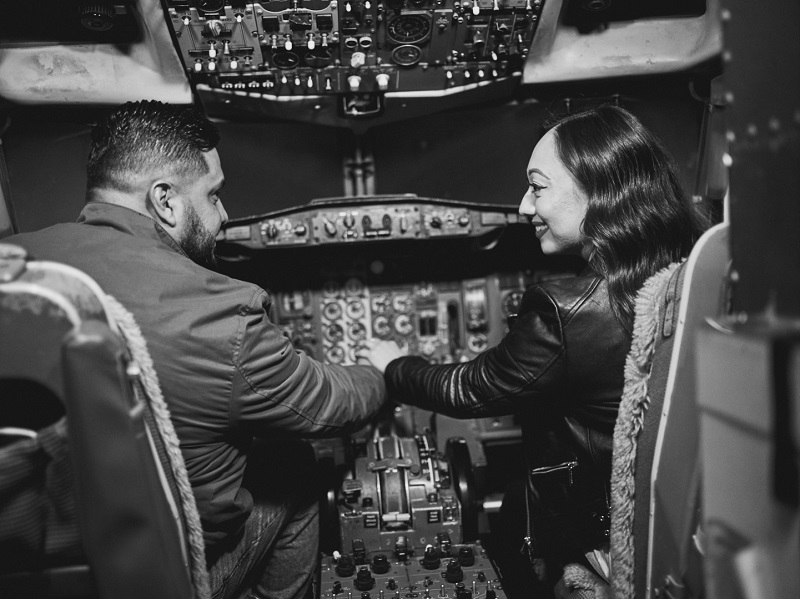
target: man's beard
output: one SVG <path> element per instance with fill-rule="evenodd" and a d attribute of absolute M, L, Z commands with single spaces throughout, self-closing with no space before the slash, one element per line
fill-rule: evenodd
<path fill-rule="evenodd" d="M 216 267 L 217 263 L 214 251 L 216 243 L 215 237 L 202 223 L 196 210 L 190 204 L 187 208 L 187 225 L 184 233 L 180 241 L 180 246 L 189 258 L 198 264 L 205 267 L 212 268 Z"/>

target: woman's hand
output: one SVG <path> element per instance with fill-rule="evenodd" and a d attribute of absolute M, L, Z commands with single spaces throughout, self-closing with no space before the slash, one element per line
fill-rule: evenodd
<path fill-rule="evenodd" d="M 408 355 L 408 346 L 400 347 L 393 341 L 389 341 L 373 339 L 368 339 L 363 344 L 355 353 L 357 359 L 357 363 L 363 365 L 372 365 L 383 373 L 388 363 L 400 357 Z"/>

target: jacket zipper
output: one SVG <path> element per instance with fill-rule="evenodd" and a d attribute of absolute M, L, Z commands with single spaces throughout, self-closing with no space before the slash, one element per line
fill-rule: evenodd
<path fill-rule="evenodd" d="M 573 460 L 552 466 L 547 466 L 535 468 L 530 470 L 530 476 L 545 474 L 549 474 L 567 469 L 569 484 L 573 485 L 573 470 L 579 465 L 578 461 Z"/>

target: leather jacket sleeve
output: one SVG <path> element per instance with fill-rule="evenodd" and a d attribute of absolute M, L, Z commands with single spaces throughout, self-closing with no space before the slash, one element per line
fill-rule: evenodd
<path fill-rule="evenodd" d="M 309 437 L 335 436 L 358 428 L 378 412 L 386 398 L 386 390 L 380 371 L 370 366 L 342 366 L 321 364 L 301 351 L 295 350 L 288 338 L 268 319 L 270 297 L 262 290 L 258 291 L 245 311 L 240 315 L 234 357 L 234 369 L 229 418 L 240 422 L 249 428 L 255 435 L 264 434 L 266 430 L 279 430 Z"/>
<path fill-rule="evenodd" d="M 401 402 L 413 404 L 460 418 L 504 415 L 518 412 L 523 406 L 540 397 L 549 397 L 558 391 L 565 378 L 566 329 L 572 316 L 596 287 L 596 282 L 561 308 L 546 287 L 537 285 L 528 289 L 523 298 L 519 315 L 512 329 L 498 345 L 488 350 L 469 362 L 444 365 L 432 365 L 417 357 L 401 358 L 390 363 L 386 370 L 387 385 L 392 398 Z"/>

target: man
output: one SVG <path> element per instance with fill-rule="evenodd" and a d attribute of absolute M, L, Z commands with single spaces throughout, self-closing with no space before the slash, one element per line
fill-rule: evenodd
<path fill-rule="evenodd" d="M 287 599 L 304 597 L 317 562 L 318 512 L 309 460 L 293 444 L 280 441 L 268 455 L 254 451 L 254 438 L 334 436 L 363 425 L 381 407 L 386 395 L 381 373 L 369 366 L 326 366 L 293 349 L 287 338 L 268 320 L 269 295 L 257 286 L 220 275 L 205 267 L 214 264 L 215 239 L 227 216 L 219 195 L 225 181 L 217 150 L 218 134 L 215 127 L 193 108 L 147 101 L 124 104 L 94 128 L 87 172 L 87 202 L 77 222 L 9 238 L 8 242 L 24 246 L 33 258 L 60 261 L 82 269 L 133 313 L 147 342 L 177 431 L 202 520 L 212 588 L 216 597 L 235 597 L 251 588 L 254 596 Z"/>

